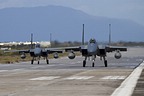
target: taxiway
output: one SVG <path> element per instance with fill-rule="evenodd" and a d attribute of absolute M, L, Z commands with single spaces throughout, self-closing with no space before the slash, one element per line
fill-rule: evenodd
<path fill-rule="evenodd" d="M 66 57 L 64 57 L 57 59 L 50 59 L 50 64 L 48 65 L 44 62 L 46 61 L 41 60 L 39 66 L 36 61 L 32 66 L 29 62 L 24 62 L 13 64 L 0 64 L 0 96 L 111 96 L 113 93 L 130 75 L 143 61 L 144 57 L 144 48 L 128 48 L 128 51 L 122 53 L 123 57 L 122 58 L 118 60 L 114 58 L 114 53 L 108 53 L 107 56 L 108 63 L 108 67 L 104 67 L 103 61 L 101 61 L 97 58 L 95 63 L 95 67 L 92 67 L 91 63 L 93 63 L 91 61 L 87 61 L 87 63 L 86 67 L 82 67 L 82 61 L 84 58 L 80 56 L 76 57 L 74 60 L 70 60 Z"/>

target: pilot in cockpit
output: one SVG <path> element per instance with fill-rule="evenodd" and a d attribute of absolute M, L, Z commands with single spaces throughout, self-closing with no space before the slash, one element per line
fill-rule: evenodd
<path fill-rule="evenodd" d="M 40 44 L 37 43 L 35 46 L 36 48 L 40 48 Z"/>
<path fill-rule="evenodd" d="M 92 43 L 96 43 L 96 40 L 92 38 L 92 40 L 91 38 L 89 42 Z"/>

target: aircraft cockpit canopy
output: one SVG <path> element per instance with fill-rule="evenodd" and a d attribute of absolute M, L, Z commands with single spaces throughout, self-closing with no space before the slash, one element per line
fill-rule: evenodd
<path fill-rule="evenodd" d="M 96 40 L 94 39 L 90 39 L 90 41 L 88 42 L 92 43 L 96 43 Z"/>
<path fill-rule="evenodd" d="M 36 44 L 35 46 L 36 48 L 40 48 L 40 44 Z"/>

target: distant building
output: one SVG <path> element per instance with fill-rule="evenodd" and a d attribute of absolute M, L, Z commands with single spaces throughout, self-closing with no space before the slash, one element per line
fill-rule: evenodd
<path fill-rule="evenodd" d="M 51 43 L 48 41 L 42 41 L 37 43 L 41 44 L 42 47 L 47 47 L 51 46 Z"/>
<path fill-rule="evenodd" d="M 2 42 L 1 41 L 0 46 L 11 46 L 16 45 L 14 46 L 21 45 L 30 45 L 32 43 L 30 42 Z M 33 42 L 33 44 L 37 44 L 37 43 L 41 44 L 42 47 L 47 47 L 51 46 L 51 43 L 48 41 L 42 41 L 40 42 Z"/>
<path fill-rule="evenodd" d="M 0 48 L 0 50 L 5 51 L 10 50 L 12 49 L 7 47 L 5 48 Z"/>

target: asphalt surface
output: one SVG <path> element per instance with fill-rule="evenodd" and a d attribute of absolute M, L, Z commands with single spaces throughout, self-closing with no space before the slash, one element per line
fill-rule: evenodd
<path fill-rule="evenodd" d="M 139 79 L 138 80 L 137 84 L 132 95 L 133 96 L 144 96 L 144 70 L 143 70 Z"/>
<path fill-rule="evenodd" d="M 92 63 L 91 61 L 87 61 L 87 63 L 86 67 L 82 67 L 82 62 L 84 58 L 80 56 L 77 57 L 73 60 L 71 60 L 66 57 L 61 58 L 57 59 L 50 59 L 50 64 L 47 65 L 45 61 L 41 60 L 39 66 L 36 61 L 32 66 L 29 62 L 24 62 L 13 64 L 0 64 L 0 96 L 111 96 L 111 95 L 121 84 L 143 61 L 144 57 L 144 48 L 128 48 L 128 52 L 122 52 L 123 58 L 119 59 L 118 60 L 114 58 L 114 53 L 108 53 L 107 56 L 108 63 L 108 67 L 104 67 L 103 61 L 100 61 L 98 56 L 95 62 L 95 67 L 92 67 Z M 141 95 L 137 95 L 133 94 L 133 96 L 139 96 Z"/>

